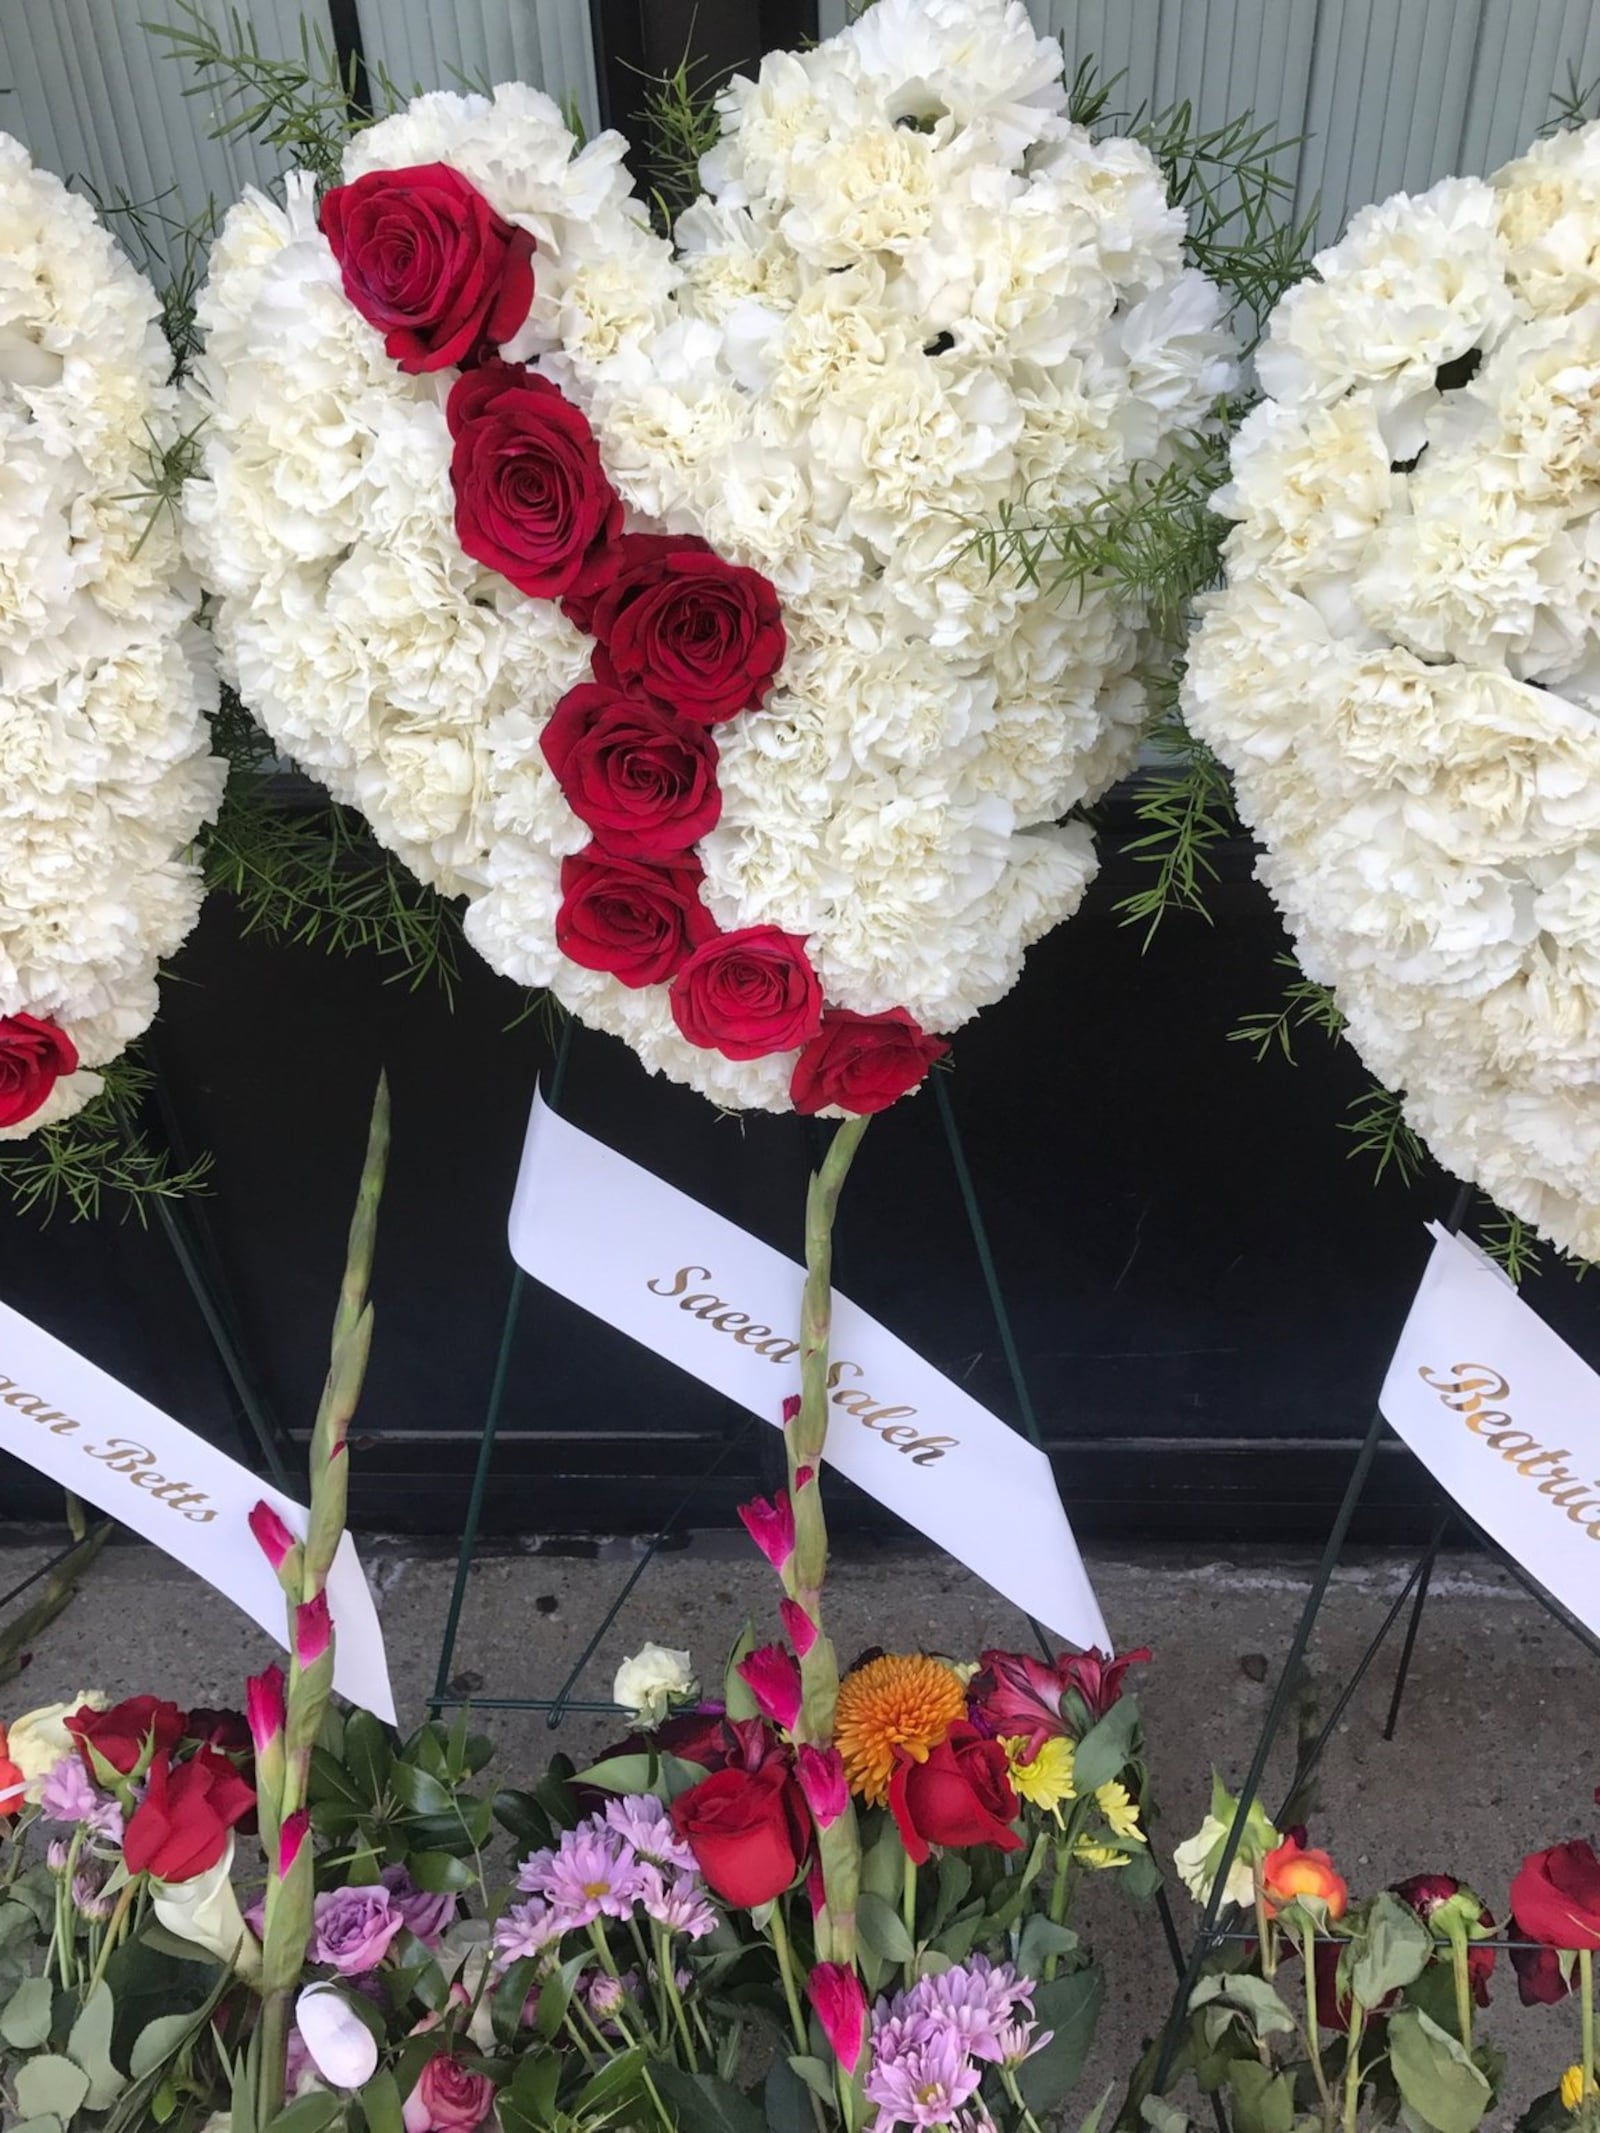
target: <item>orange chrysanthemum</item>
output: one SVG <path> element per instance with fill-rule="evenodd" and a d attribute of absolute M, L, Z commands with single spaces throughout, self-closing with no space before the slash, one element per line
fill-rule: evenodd
<path fill-rule="evenodd" d="M 888 1655 L 873 1660 L 846 1676 L 839 1689 L 834 1740 L 844 1763 L 851 1791 L 873 1805 L 885 1804 L 898 1747 L 920 1763 L 946 1737 L 952 1724 L 966 1714 L 966 1694 L 961 1679 L 950 1666 L 927 1656 Z"/>

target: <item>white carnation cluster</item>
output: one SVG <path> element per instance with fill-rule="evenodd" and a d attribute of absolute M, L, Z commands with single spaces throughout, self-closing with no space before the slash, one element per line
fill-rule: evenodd
<path fill-rule="evenodd" d="M 1076 908 L 1095 867 L 1088 829 L 1066 817 L 1130 766 L 1142 719 L 1142 614 L 1109 584 L 1061 599 L 989 566 L 972 538 L 1001 514 L 1085 510 L 1200 424 L 1233 376 L 1217 290 L 1183 264 L 1183 224 L 1148 153 L 1128 140 L 1095 141 L 1067 119 L 1060 45 L 1035 35 L 1020 0 L 881 0 L 841 35 L 802 55 L 776 54 L 723 97 L 723 132 L 672 249 L 650 234 L 609 135 L 577 152 L 552 103 L 522 86 L 479 97 L 427 96 L 357 139 L 343 175 L 443 162 L 470 179 L 501 218 L 536 235 L 534 314 L 502 355 L 534 365 L 586 414 L 629 530 L 701 537 L 724 562 L 763 574 L 780 597 L 788 650 L 769 694 L 716 729 L 721 820 L 694 845 L 702 901 L 723 934 L 768 927 L 801 941 L 829 1008 L 862 1017 L 900 1010 L 926 1032 L 949 1032 L 1011 988 L 1028 945 Z M 630 1042 L 648 1065 L 732 1107 L 788 1108 L 795 1051 L 738 1059 L 684 1037 L 663 984 L 634 985 L 571 961 L 556 945 L 562 864 L 590 839 L 539 747 L 552 708 L 590 673 L 591 642 L 552 601 L 529 598 L 464 556 L 453 527 L 446 401 L 455 374 L 405 375 L 343 294 L 339 269 L 303 183 L 281 211 L 253 195 L 227 219 L 205 298 L 206 479 L 191 492 L 200 558 L 223 596 L 220 636 L 245 698 L 281 744 L 425 878 L 468 898 L 467 933 L 490 964 Z"/>
<path fill-rule="evenodd" d="M 1600 1258 L 1600 126 L 1552 136 L 1490 180 L 1459 179 L 1364 210 L 1276 311 L 1258 361 L 1266 398 L 1241 427 L 1221 508 L 1238 522 L 1227 542 L 1228 588 L 1212 597 L 1191 651 L 1184 717 L 1230 766 L 1245 817 L 1267 847 L 1258 869 L 1289 925 L 1306 973 L 1334 988 L 1355 1045 L 1444 1165 L 1579 1255 Z"/>
<path fill-rule="evenodd" d="M 174 516 L 151 498 L 152 474 L 178 436 L 176 398 L 154 293 L 97 223 L 89 205 L 0 134 L 0 758 L 0 1076 L 5 1110 L 0 1139 L 20 1139 L 77 1112 L 103 1085 L 98 1073 L 152 1022 L 157 1007 L 157 964 L 179 947 L 197 919 L 202 887 L 190 845 L 220 799 L 224 765 L 208 753 L 208 716 L 217 698 L 209 646 L 192 621 L 199 595 L 184 571 Z"/>

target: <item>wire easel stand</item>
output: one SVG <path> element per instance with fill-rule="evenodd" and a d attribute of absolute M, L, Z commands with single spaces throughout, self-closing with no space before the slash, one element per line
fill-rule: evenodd
<path fill-rule="evenodd" d="M 1249 1764 L 1200 1923 L 1180 1972 L 1180 1982 L 1163 2030 L 1150 2092 L 1163 2094 L 1174 2067 L 1191 1998 L 1209 1955 L 1220 1946 L 1257 1937 L 1222 1928 L 1226 1885 L 1241 1843 L 1251 1806 L 1260 1795 L 1270 1754 L 1300 1686 L 1303 1661 L 1389 1423 L 1376 1404 L 1308 1591 Z M 1452 1504 L 1441 1515 L 1423 1552 L 1361 1656 L 1316 1736 L 1301 1752 L 1277 1818 L 1278 1824 L 1316 1770 L 1329 1743 L 1409 1600 L 1410 1610 L 1383 1730 L 1385 1741 L 1394 1737 L 1437 1557 L 1452 1523 L 1473 1532 L 1517 1584 L 1598 1657 L 1600 1639 L 1478 1525 Z M 1472 1205 L 1474 1188 L 1461 1185 L 1442 1228 L 1451 1235 L 1460 1232 Z"/>

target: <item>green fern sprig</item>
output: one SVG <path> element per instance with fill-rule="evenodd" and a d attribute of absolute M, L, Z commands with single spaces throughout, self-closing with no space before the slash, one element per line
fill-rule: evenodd
<path fill-rule="evenodd" d="M 44 1223 L 63 1209 L 73 1221 L 95 1219 L 112 1208 L 146 1226 L 153 1200 L 180 1198 L 206 1189 L 212 1159 L 206 1154 L 185 1168 L 175 1168 L 168 1152 L 150 1143 L 138 1119 L 155 1076 L 134 1052 L 128 1052 L 101 1070 L 104 1087 L 78 1114 L 21 1140 L 0 1146 L 0 1178 L 20 1212 L 37 1214 Z"/>
<path fill-rule="evenodd" d="M 1346 1022 L 1331 988 L 1304 976 L 1292 955 L 1280 955 L 1274 960 L 1289 975 L 1279 1008 L 1245 1015 L 1229 1034 L 1229 1040 L 1250 1046 L 1258 1064 L 1276 1050 L 1290 1064 L 1295 1063 L 1294 1038 L 1296 1031 L 1310 1027 L 1331 1039 L 1342 1035 Z"/>

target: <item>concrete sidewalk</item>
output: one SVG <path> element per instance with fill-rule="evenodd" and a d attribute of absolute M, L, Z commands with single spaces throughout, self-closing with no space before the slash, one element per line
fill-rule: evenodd
<path fill-rule="evenodd" d="M 1312 1841 L 1328 1846 L 1359 1896 L 1412 1872 L 1456 1872 L 1503 1915 L 1509 1879 L 1525 1851 L 1594 1831 L 1600 1767 L 1600 1664 L 1481 1558 L 1449 1557 L 1437 1568 L 1398 1739 L 1380 1738 L 1398 1639 L 1365 1683 L 1328 1751 Z M 1169 1551 L 1091 1556 L 1090 1570 L 1118 1643 L 1154 1647 L 1139 1681 L 1160 1816 L 1154 1839 L 1164 1860 L 1204 1813 L 1213 1764 L 1235 1784 L 1247 1761 L 1306 1588 L 1310 1559 Z M 96 1686 L 116 1696 L 149 1690 L 188 1704 L 238 1704 L 243 1677 L 271 1656 L 260 1632 L 166 1557 L 132 1542 L 108 1550 L 65 1615 L 41 1637 L 26 1675 L 0 1692 L 0 1716 Z M 602 1544 L 588 1555 L 544 1551 L 532 1541 L 523 1552 L 490 1555 L 476 1569 L 455 1663 L 458 1687 L 486 1697 L 553 1692 L 636 1559 L 632 1543 Z M 961 1568 L 923 1552 L 845 1547 L 829 1577 L 830 1624 L 844 1660 L 868 1644 L 972 1656 L 985 1644 L 1030 1646 L 1024 1622 Z M 689 1647 L 710 1683 L 746 1616 L 776 1635 L 775 1581 L 741 1536 L 708 1535 L 652 1565 L 575 1692 L 605 1700 L 616 1662 L 647 1639 Z M 1120 1900 L 1106 1875 L 1088 1885 L 1079 1921 L 1108 1968 L 1107 2007 L 1082 2101 L 1124 2074 L 1165 2009 L 1174 1979 L 1154 1915 Z M 413 1544 L 372 1536 L 361 1547 L 378 1599 L 402 1721 L 419 1718 L 432 1681 L 453 1566 Z M 1331 1703 L 1411 1566 L 1404 1557 L 1370 1556 L 1341 1571 L 1323 1613 L 1300 1717 L 1309 1726 Z M 1504 2124 L 1577 2055 L 1575 2006 L 1523 2012 L 1503 1959 L 1488 2029 L 1513 2055 Z M 581 1759 L 616 1731 L 616 1721 L 574 1716 L 555 1734 L 539 1716 L 491 1714 L 507 1782 L 525 1782 L 557 1745 Z M 45 1558 L 36 1537 L 0 1542 L 0 1592 Z M 1278 1751 L 1267 1803 L 1275 1807 L 1292 1761 L 1293 1742 Z M 1181 1928 L 1194 1917 L 1181 1888 L 1173 1889 Z"/>

